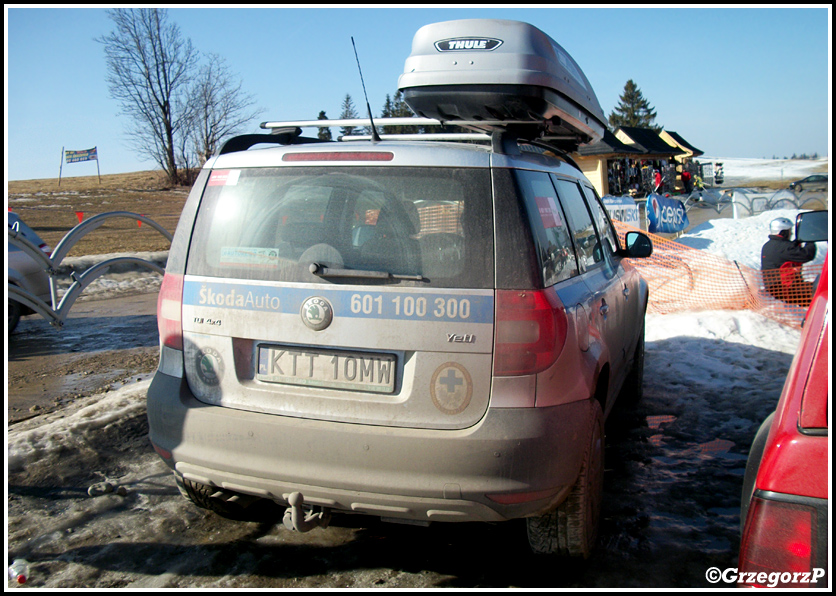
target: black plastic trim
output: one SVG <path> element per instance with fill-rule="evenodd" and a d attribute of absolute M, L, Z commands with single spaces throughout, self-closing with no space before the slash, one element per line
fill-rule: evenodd
<path fill-rule="evenodd" d="M 258 144 L 297 145 L 319 143 L 334 142 L 315 138 L 301 137 L 301 128 L 297 128 L 276 134 L 249 134 L 237 136 L 230 139 L 224 143 L 219 152 L 220 155 L 246 150 Z"/>

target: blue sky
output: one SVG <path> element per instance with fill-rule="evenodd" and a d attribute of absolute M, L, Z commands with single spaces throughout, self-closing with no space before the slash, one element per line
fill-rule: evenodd
<path fill-rule="evenodd" d="M 343 96 L 350 93 L 359 112 L 365 104 L 350 37 L 355 38 L 372 110 L 378 115 L 387 94 L 394 95 L 415 31 L 427 23 L 464 18 L 502 18 L 530 22 L 551 36 L 575 58 L 592 84 L 607 116 L 615 107 L 628 79 L 633 79 L 657 112 L 656 122 L 712 156 L 769 158 L 803 153 L 829 155 L 831 122 L 830 9 L 825 6 L 814 8 L 470 8 L 171 8 L 168 15 L 200 52 L 221 54 L 264 113 L 242 132 L 256 132 L 263 120 L 314 119 L 322 109 L 332 118 L 339 117 Z M 137 159 L 127 147 L 125 132 L 131 124 L 108 94 L 103 46 L 94 39 L 112 32 L 113 25 L 102 8 L 6 8 L 6 180 L 58 177 L 62 148 L 79 150 L 97 146 L 102 174 L 154 169 L 154 163 Z M 63 176 L 95 175 L 95 162 L 64 164 Z"/>

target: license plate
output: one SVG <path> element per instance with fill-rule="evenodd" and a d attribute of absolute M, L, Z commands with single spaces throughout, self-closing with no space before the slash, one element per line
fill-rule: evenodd
<path fill-rule="evenodd" d="M 257 379 L 265 382 L 382 393 L 393 393 L 395 385 L 395 355 L 291 348 L 276 346 L 259 346 L 258 357 Z"/>

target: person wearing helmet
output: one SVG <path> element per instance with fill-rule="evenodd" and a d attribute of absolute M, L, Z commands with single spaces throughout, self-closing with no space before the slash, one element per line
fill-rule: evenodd
<path fill-rule="evenodd" d="M 814 259 L 816 254 L 816 243 L 801 243 L 790 239 L 793 223 L 789 218 L 782 217 L 771 220 L 769 228 L 769 239 L 761 249 L 761 266 L 766 290 L 773 296 L 783 301 L 804 306 L 811 302 L 813 283 L 804 280 L 801 274 L 802 265 Z"/>

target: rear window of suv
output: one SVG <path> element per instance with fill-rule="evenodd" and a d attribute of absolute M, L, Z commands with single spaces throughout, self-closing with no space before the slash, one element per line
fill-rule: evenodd
<path fill-rule="evenodd" d="M 255 168 L 212 171 L 198 211 L 189 252 L 187 274 L 255 280 L 318 283 L 381 283 L 373 278 L 351 277 L 321 277 L 311 274 L 311 264 L 330 269 L 381 272 L 408 278 L 420 276 L 422 281 L 391 277 L 386 283 L 440 287 L 484 289 L 493 287 L 493 225 L 490 174 L 488 169 L 384 167 L 305 167 Z"/>

